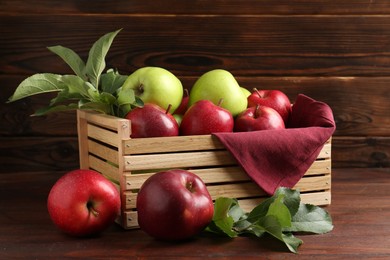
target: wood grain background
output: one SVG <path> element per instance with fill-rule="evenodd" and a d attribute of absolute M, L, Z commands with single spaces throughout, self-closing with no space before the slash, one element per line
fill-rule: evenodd
<path fill-rule="evenodd" d="M 339 0 L 290 1 L 286 0 L 216 1 L 82 1 L 57 1 L 41 0 L 35 1 L 1 0 L 0 8 L 0 172 L 56 170 L 68 170 L 78 167 L 78 150 L 75 112 L 53 114 L 42 117 L 30 117 L 34 110 L 47 104 L 51 95 L 41 95 L 6 104 L 7 100 L 23 79 L 37 72 L 72 73 L 58 57 L 47 50 L 47 46 L 62 45 L 74 50 L 85 59 L 92 44 L 103 34 L 123 28 L 114 41 L 107 58 L 107 67 L 117 68 L 122 74 L 129 74 L 141 66 L 159 66 L 170 70 L 180 78 L 186 88 L 190 88 L 194 82 L 202 73 L 215 68 L 223 68 L 233 72 L 241 85 L 249 89 L 254 87 L 269 89 L 277 88 L 286 92 L 293 102 L 297 94 L 302 93 L 329 104 L 333 110 L 337 125 L 332 147 L 333 167 L 390 167 L 390 1 Z"/>

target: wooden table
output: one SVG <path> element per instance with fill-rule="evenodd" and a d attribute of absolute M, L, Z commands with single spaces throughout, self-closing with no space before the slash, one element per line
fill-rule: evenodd
<path fill-rule="evenodd" d="M 62 173 L 45 172 L 0 174 L 0 259 L 57 259 L 70 258 L 97 259 L 168 258 L 193 258 L 255 259 L 347 259 L 390 259 L 390 169 L 334 169 L 332 180 L 332 205 L 327 207 L 333 219 L 335 227 L 333 231 L 324 235 L 298 235 L 305 243 L 300 247 L 298 255 L 288 252 L 283 245 L 268 238 L 261 239 L 246 237 L 231 239 L 216 237 L 212 235 L 203 234 L 190 241 L 179 243 L 170 243 L 157 241 L 147 235 L 140 230 L 123 230 L 118 225 L 114 225 L 98 237 L 83 239 L 70 237 L 58 231 L 50 221 L 46 208 L 46 198 L 51 187 Z"/>

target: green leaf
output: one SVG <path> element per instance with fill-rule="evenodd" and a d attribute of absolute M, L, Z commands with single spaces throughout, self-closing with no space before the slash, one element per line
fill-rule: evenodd
<path fill-rule="evenodd" d="M 70 94 L 72 94 L 76 93 L 84 97 L 88 97 L 88 92 L 89 86 L 86 85 L 86 81 L 84 80 L 80 77 L 75 75 L 65 75 L 60 79 L 63 81 L 67 88 Z"/>
<path fill-rule="evenodd" d="M 230 209 L 234 206 L 238 204 L 237 200 L 235 199 L 221 197 L 216 200 L 214 204 L 214 213 L 212 221 L 212 224 L 208 227 L 208 231 L 209 231 L 220 234 L 224 234 L 230 237 L 236 237 L 238 233 L 234 231 L 233 228 L 234 221 L 233 217 L 228 214 Z"/>
<path fill-rule="evenodd" d="M 259 204 L 254 208 L 252 210 L 248 215 L 248 221 L 249 221 L 253 222 L 262 217 L 266 216 L 266 215 L 271 204 L 276 198 L 276 196 L 273 196 L 267 199 L 266 199 Z"/>
<path fill-rule="evenodd" d="M 35 113 L 31 116 L 40 116 L 55 112 L 60 112 L 74 110 L 78 109 L 78 105 L 73 103 L 66 105 L 51 106 L 43 108 L 41 108 L 35 111 Z"/>
<path fill-rule="evenodd" d="M 100 95 L 100 100 L 104 103 L 110 104 L 113 105 L 116 103 L 116 98 L 112 94 L 105 92 L 101 92 Z"/>
<path fill-rule="evenodd" d="M 333 226 L 331 217 L 327 211 L 320 207 L 314 205 L 301 203 L 298 211 L 292 218 L 292 226 L 289 228 L 285 228 L 285 231 L 294 232 L 307 232 L 319 234 L 323 234 L 328 232 L 332 230 Z"/>
<path fill-rule="evenodd" d="M 9 98 L 8 102 L 11 102 L 34 95 L 52 92 L 57 92 L 62 90 L 67 86 L 63 83 L 61 79 L 62 75 L 47 73 L 42 73 L 40 74 L 35 74 L 27 78 L 21 82 L 15 91 L 13 95 Z"/>
<path fill-rule="evenodd" d="M 127 78 L 129 76 L 121 75 L 112 69 L 110 69 L 107 71 L 108 72 L 101 75 L 101 87 L 102 91 L 113 94 L 121 87 Z"/>
<path fill-rule="evenodd" d="M 96 89 L 100 88 L 98 87 L 99 83 L 101 74 L 105 68 L 106 64 L 105 62 L 105 58 L 112 43 L 115 37 L 121 29 L 106 34 L 97 40 L 93 45 L 89 52 L 88 59 L 86 65 L 86 73 L 89 78 L 89 80 Z"/>
<path fill-rule="evenodd" d="M 59 45 L 57 46 L 48 47 L 49 50 L 54 53 L 61 57 L 70 67 L 76 75 L 83 79 L 85 81 L 87 80 L 87 76 L 85 75 L 85 71 L 86 67 L 85 62 L 81 59 L 79 55 L 72 50 L 68 48 Z"/>
<path fill-rule="evenodd" d="M 284 242 L 288 248 L 291 252 L 297 253 L 298 247 L 302 244 L 302 240 L 296 238 L 291 234 L 284 234 L 283 231 L 282 226 L 278 218 L 273 215 L 267 215 L 259 220 L 256 224 L 256 225 L 259 230 L 264 229 L 267 233 L 276 238 L 282 242 Z"/>
<path fill-rule="evenodd" d="M 282 236 L 283 241 L 291 252 L 296 253 L 298 253 L 298 249 L 301 244 L 303 244 L 303 241 L 300 239 L 295 237 L 293 234 L 289 233 L 283 233 Z"/>
<path fill-rule="evenodd" d="M 300 196 L 300 192 L 298 190 L 282 187 L 281 187 L 277 189 L 274 195 L 274 196 L 278 196 L 281 194 L 283 194 L 283 203 L 286 205 L 290 212 L 291 216 L 295 215 L 298 210 L 301 200 Z"/>
<path fill-rule="evenodd" d="M 290 227 L 291 225 L 291 216 L 290 212 L 288 208 L 282 201 L 284 199 L 284 195 L 282 194 L 278 194 L 278 196 L 273 203 L 270 204 L 267 214 L 267 216 L 271 215 L 277 218 L 279 222 L 282 227 Z"/>
<path fill-rule="evenodd" d="M 99 102 L 93 102 L 82 100 L 80 100 L 79 103 L 79 107 L 80 109 L 93 110 L 102 113 L 106 114 L 110 114 L 112 111 L 112 107 L 110 104 Z"/>

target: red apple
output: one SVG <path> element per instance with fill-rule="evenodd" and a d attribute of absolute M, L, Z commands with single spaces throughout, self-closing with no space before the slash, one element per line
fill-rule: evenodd
<path fill-rule="evenodd" d="M 150 103 L 146 103 L 143 107 L 138 107 L 131 110 L 125 117 L 131 121 L 131 138 L 157 137 L 170 136 L 177 136 L 179 133 L 179 127 L 177 122 L 173 116 L 169 112 L 170 106 L 165 110 L 158 106 Z"/>
<path fill-rule="evenodd" d="M 175 169 L 156 173 L 147 179 L 142 186 L 137 196 L 137 203 L 138 221 L 140 228 L 150 235 L 158 239 L 165 240 L 182 240 L 190 238 L 201 232 L 212 220 L 214 209 L 213 201 L 203 181 L 195 174 L 185 170 Z"/>
<path fill-rule="evenodd" d="M 276 129 L 284 129 L 285 125 L 283 119 L 277 111 L 269 107 L 264 106 L 256 105 L 256 107 L 251 107 L 247 109 L 241 113 L 236 117 L 235 122 L 234 131 L 239 132 L 243 132 L 263 130 Z"/>
<path fill-rule="evenodd" d="M 53 186 L 49 194 L 47 202 L 48 211 L 51 218 L 55 225 L 61 230 L 69 235 L 78 236 L 85 236 L 94 235 L 99 233 L 106 229 L 109 225 L 113 224 L 115 219 L 120 213 L 121 206 L 120 195 L 116 187 L 108 180 L 96 171 L 79 169 L 69 172 L 61 177 Z"/>
<path fill-rule="evenodd" d="M 188 89 L 184 89 L 184 91 L 185 95 L 184 95 L 180 104 L 178 108 L 174 111 L 173 115 L 184 115 L 186 111 L 188 108 L 189 96 Z"/>
<path fill-rule="evenodd" d="M 260 90 L 254 89 L 252 93 L 248 98 L 248 107 L 254 107 L 258 105 L 270 107 L 276 110 L 282 117 L 286 125 L 287 124 L 289 117 L 291 113 L 291 103 L 289 99 L 286 94 L 281 91 L 277 90 Z"/>
<path fill-rule="evenodd" d="M 181 122 L 180 127 L 180 135 L 204 135 L 213 133 L 218 132 L 232 132 L 234 125 L 234 120 L 231 113 L 227 110 L 219 106 L 208 100 L 199 100 L 190 107 L 184 115 Z"/>

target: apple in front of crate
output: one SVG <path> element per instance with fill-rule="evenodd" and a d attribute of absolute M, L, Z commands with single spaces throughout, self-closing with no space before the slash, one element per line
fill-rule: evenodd
<path fill-rule="evenodd" d="M 181 81 L 172 73 L 164 68 L 156 67 L 145 67 L 138 69 L 129 75 L 119 91 L 124 91 L 129 88 L 134 90 L 135 95 L 139 97 L 144 103 L 153 103 L 165 109 L 170 105 L 169 113 L 173 113 L 180 105 L 183 97 L 183 87 Z"/>
<path fill-rule="evenodd" d="M 138 216 L 138 222 L 141 229 L 153 237 L 162 240 L 183 240 L 191 238 L 201 232 L 211 221 L 213 216 L 214 208 L 213 202 L 205 184 L 198 176 L 191 172 L 184 170 L 174 169 L 156 173 L 147 179 L 143 184 L 138 192 L 136 204 Z"/>
<path fill-rule="evenodd" d="M 169 113 L 170 108 L 169 104 L 166 110 L 163 109 L 157 105 L 148 103 L 141 107 L 137 107 L 131 110 L 124 118 L 131 120 L 131 138 L 161 137 L 172 136 L 177 136 L 179 133 L 179 127 L 178 123 L 174 117 Z"/>
<path fill-rule="evenodd" d="M 286 94 L 281 91 L 277 90 L 260 90 L 254 89 L 252 93 L 248 98 L 248 107 L 255 107 L 256 105 L 267 106 L 272 108 L 276 110 L 282 117 L 286 125 L 287 124 L 292 110 L 290 101 Z"/>
<path fill-rule="evenodd" d="M 248 108 L 237 116 L 235 120 L 234 131 L 237 132 L 244 132 L 264 130 L 277 129 L 285 129 L 284 120 L 278 112 L 272 108 L 264 106 L 256 105 L 257 106 Z"/>
<path fill-rule="evenodd" d="M 60 178 L 52 187 L 48 196 L 47 206 L 50 217 L 53 222 L 59 229 L 68 234 L 74 236 L 89 236 L 98 234 L 114 223 L 116 217 L 120 214 L 121 204 L 120 195 L 116 187 L 107 179 L 97 172 L 92 170 L 86 170 L 78 169 L 67 173 Z"/>
<path fill-rule="evenodd" d="M 219 132 L 232 132 L 234 125 L 234 120 L 232 114 L 228 110 L 223 108 L 219 105 L 215 105 L 212 101 L 206 100 L 200 100 L 195 103 L 190 107 L 184 115 L 181 121 L 180 128 L 180 135 L 204 135 Z"/>

